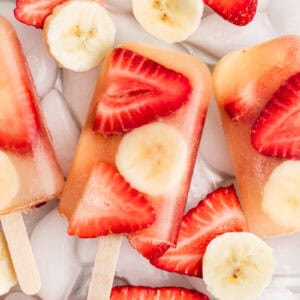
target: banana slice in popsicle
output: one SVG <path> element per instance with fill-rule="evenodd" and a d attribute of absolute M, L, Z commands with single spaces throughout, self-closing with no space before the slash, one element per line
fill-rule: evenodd
<path fill-rule="evenodd" d="M 134 15 L 137 20 L 144 29 L 148 33 L 163 41 L 170 43 L 179 42 L 184 40 L 194 32 L 199 26 L 203 12 L 204 5 L 202 0 L 132 0 L 132 6 Z"/>
<path fill-rule="evenodd" d="M 137 128 L 124 136 L 119 146 L 116 157 L 116 164 L 119 171 L 132 186 L 141 192 L 151 195 L 159 195 L 170 191 L 180 180 L 185 170 L 188 150 L 187 145 L 181 133 L 175 127 L 159 122 L 155 122 L 150 124 Z"/>
<path fill-rule="evenodd" d="M 207 285 L 208 290 L 218 299 L 223 300 L 256 300 L 266 286 L 270 283 L 274 268 L 274 263 L 273 250 L 262 240 L 253 234 L 246 232 L 230 232 L 219 236 L 213 239 L 209 244 L 206 250 L 203 260 L 203 277 L 204 281 Z"/>
<path fill-rule="evenodd" d="M 265 185 L 263 192 L 263 197 L 262 206 L 265 213 L 276 223 L 289 228 L 300 229 L 300 161 L 288 160 L 279 165 L 274 169 Z"/>
<path fill-rule="evenodd" d="M 55 8 L 53 12 L 46 20 L 44 26 L 44 38 L 51 54 L 54 58 L 62 67 L 75 71 L 80 72 L 89 70 L 98 65 L 114 44 L 115 36 L 115 26 L 109 14 L 105 8 L 96 2 L 87 0 L 85 1 L 69 1 Z"/>

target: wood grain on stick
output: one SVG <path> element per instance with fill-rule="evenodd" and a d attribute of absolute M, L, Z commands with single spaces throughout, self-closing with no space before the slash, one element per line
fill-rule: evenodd
<path fill-rule="evenodd" d="M 110 236 L 100 237 L 92 275 L 91 282 L 89 287 L 88 300 L 109 300 L 113 283 L 117 263 L 121 244 L 122 236 L 120 235 L 108 235 Z"/>
<path fill-rule="evenodd" d="M 26 229 L 21 212 L 14 212 L 9 214 L 1 216 L 1 220 L 3 231 L 5 235 L 12 260 L 19 284 L 21 289 L 25 294 L 30 295 L 34 295 L 39 291 L 41 286 L 41 282 L 35 259 L 32 250 L 28 235 Z"/>

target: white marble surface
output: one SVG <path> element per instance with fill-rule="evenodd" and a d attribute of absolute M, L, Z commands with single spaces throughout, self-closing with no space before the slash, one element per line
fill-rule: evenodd
<path fill-rule="evenodd" d="M 244 27 L 237 27 L 225 21 L 207 8 L 205 15 L 196 33 L 183 43 L 171 45 L 160 42 L 143 31 L 132 15 L 130 0 L 106 0 L 106 6 L 111 13 L 118 29 L 116 44 L 131 41 L 139 41 L 187 52 L 204 60 L 212 67 L 221 56 L 232 50 L 251 45 L 285 34 L 300 34 L 300 0 L 259 0 L 259 11 L 252 23 Z M 58 67 L 46 52 L 39 30 L 27 27 L 13 20 L 12 10 L 14 1 L 0 0 L 0 13 L 13 21 L 23 45 L 42 102 L 42 106 L 53 138 L 59 161 L 66 175 L 74 150 L 99 70 L 97 68 L 89 72 L 78 74 L 64 70 L 58 73 Z M 36 256 L 43 283 L 39 296 L 46 300 L 85 299 L 92 266 L 96 250 L 97 240 L 80 240 L 66 235 L 66 223 L 55 210 L 56 202 L 54 201 L 25 216 L 28 231 L 31 235 L 32 246 Z M 201 197 L 223 183 L 230 180 L 234 175 L 215 105 L 211 102 L 190 192 L 187 208 L 193 207 Z M 300 299 L 300 233 L 289 236 L 271 239 L 267 241 L 274 249 L 277 262 L 274 279 L 270 287 L 265 291 L 259 300 Z M 153 286 L 166 285 L 189 286 L 204 292 L 205 288 L 201 280 L 169 273 L 156 269 L 124 242 L 122 246 L 118 264 L 116 282 Z M 24 296 L 16 286 L 7 296 L 0 299 L 13 300 L 26 300 L 38 298 Z"/>

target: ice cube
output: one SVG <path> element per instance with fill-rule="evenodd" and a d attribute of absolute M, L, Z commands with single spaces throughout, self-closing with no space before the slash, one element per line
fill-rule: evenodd
<path fill-rule="evenodd" d="M 79 128 L 73 118 L 63 97 L 61 93 L 54 89 L 49 92 L 43 99 L 42 103 L 42 107 L 45 117 L 47 125 L 51 133 L 56 154 L 65 176 L 67 175 L 69 170 L 76 147 L 80 132 Z"/>
<path fill-rule="evenodd" d="M 210 166 L 222 173 L 230 175 L 234 175 L 234 172 L 231 158 L 229 153 L 228 148 L 223 129 L 218 109 L 216 103 L 215 99 L 212 99 L 209 105 L 206 121 L 204 127 L 203 133 L 200 146 L 200 152 L 202 156 Z"/>
<path fill-rule="evenodd" d="M 63 79 L 63 94 L 72 112 L 75 117 L 77 122 L 82 126 L 84 123 L 88 109 L 91 98 L 93 94 L 95 85 L 98 77 L 99 71 L 99 67 L 98 67 L 86 72 L 75 72 L 64 69 L 62 77 Z"/>
<path fill-rule="evenodd" d="M 110 13 L 116 12 L 124 14 L 127 14 L 128 17 L 131 17 L 132 15 L 131 2 L 131 0 L 121 0 L 123 1 L 117 0 L 110 0 L 104 2 L 104 6 Z"/>
<path fill-rule="evenodd" d="M 295 233 L 293 234 L 265 239 L 266 242 L 273 248 L 275 257 L 276 259 L 276 263 L 275 274 L 286 275 L 299 275 L 300 265 L 300 257 L 296 249 L 300 249 L 300 233 Z"/>
<path fill-rule="evenodd" d="M 5 297 L 5 300 L 33 300 L 37 299 L 37 298 L 26 295 L 20 292 L 15 292 L 10 294 Z"/>
<path fill-rule="evenodd" d="M 30 235 L 37 223 L 46 215 L 57 206 L 57 201 L 53 200 L 54 201 L 49 201 L 46 203 L 41 205 L 41 206 L 34 208 L 31 210 L 27 212 L 23 213 L 23 217 L 26 227 L 28 234 Z"/>
<path fill-rule="evenodd" d="M 271 22 L 279 35 L 286 35 L 293 34 L 300 35 L 300 0 L 285 0 L 284 3 L 280 0 L 271 0 L 268 10 L 268 14 Z"/>
<path fill-rule="evenodd" d="M 245 26 L 237 26 L 226 21 L 218 15 L 214 13 L 204 18 L 198 30 L 186 42 L 197 48 L 206 50 L 213 55 L 221 57 L 231 51 L 246 47 L 248 47 L 267 40 L 273 39 L 276 35 L 274 30 L 269 20 L 265 14 L 258 12 L 252 22 Z"/>
<path fill-rule="evenodd" d="M 160 47 L 174 50 L 185 51 L 179 43 L 172 44 L 166 43 L 157 39 L 151 35 L 146 32 L 136 20 L 135 18 L 129 15 L 125 15 L 116 13 L 112 14 L 112 15 L 117 31 L 115 44 L 117 45 L 132 42 L 134 38 L 134 40 L 145 43 L 154 45 Z"/>
<path fill-rule="evenodd" d="M 75 246 L 76 238 L 68 236 L 67 231 L 67 223 L 59 214 L 57 210 L 53 210 L 43 219 L 37 225 L 31 235 L 31 241 L 32 247 L 40 273 L 42 285 L 39 295 L 43 300 L 61 300 L 66 299 L 71 285 L 75 282 L 81 271 L 81 267 L 75 254 Z"/>
<path fill-rule="evenodd" d="M 98 239 L 94 238 L 90 239 L 79 239 L 77 242 L 76 248 L 76 252 L 78 259 L 79 262 L 84 265 L 93 265 L 95 259 L 98 246 Z"/>
<path fill-rule="evenodd" d="M 266 11 L 269 6 L 270 2 L 270 0 L 258 0 L 258 4 L 257 9 L 259 11 Z"/>
<path fill-rule="evenodd" d="M 31 26 L 28 26 L 16 20 L 14 16 L 13 11 L 15 7 L 14 3 L 10 1 L 0 1 L 0 11 L 1 15 L 5 16 L 12 24 L 16 30 L 24 51 L 25 56 L 28 62 L 36 87 L 38 95 L 41 97 L 45 96 L 48 91 L 52 88 L 55 82 L 58 68 L 56 64 L 49 54 L 45 46 L 42 36 L 42 31 L 35 28 Z"/>
<path fill-rule="evenodd" d="M 136 250 L 132 248 L 127 240 L 123 239 L 121 247 L 120 254 L 117 266 L 116 275 L 121 278 L 125 278 L 131 285 L 144 285 L 153 287 L 172 286 L 180 286 L 190 288 L 190 285 L 187 281 L 185 277 L 175 273 L 168 272 L 158 269 L 152 265 L 150 263 L 147 259 L 141 256 Z"/>
<path fill-rule="evenodd" d="M 274 288 L 270 287 L 265 289 L 258 299 L 259 300 L 298 300 L 300 299 L 288 289 L 282 288 Z"/>

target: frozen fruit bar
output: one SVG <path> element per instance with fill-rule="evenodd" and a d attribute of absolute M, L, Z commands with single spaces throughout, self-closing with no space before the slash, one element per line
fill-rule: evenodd
<path fill-rule="evenodd" d="M 269 236 L 283 234 L 300 230 L 300 37 L 294 36 L 285 36 L 257 46 L 232 53 L 223 58 L 216 68 L 214 75 L 214 84 L 216 96 L 235 170 L 242 200 L 242 204 L 251 231 L 262 236 Z"/>
<path fill-rule="evenodd" d="M 57 163 L 44 121 L 40 111 L 39 100 L 34 88 L 31 76 L 18 39 L 16 33 L 11 25 L 7 20 L 0 16 L 0 136 L 0 214 L 6 214 L 18 210 L 25 210 L 40 203 L 51 199 L 58 195 L 62 190 L 64 181 L 61 171 Z"/>
<path fill-rule="evenodd" d="M 151 46 L 133 43 L 115 48 L 106 59 L 99 78 L 91 104 L 87 120 L 81 135 L 77 151 L 60 203 L 59 210 L 69 221 L 69 234 L 81 237 L 93 237 L 110 233 L 128 233 L 140 229 L 132 237 L 136 243 L 143 241 L 155 242 L 170 245 L 176 242 L 178 226 L 181 220 L 185 203 L 211 91 L 211 79 L 207 67 L 197 59 L 188 55 L 156 48 Z"/>

